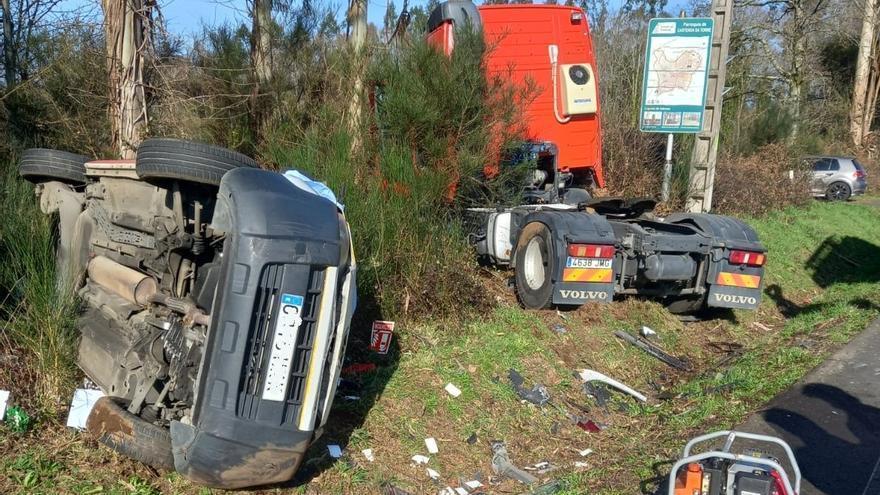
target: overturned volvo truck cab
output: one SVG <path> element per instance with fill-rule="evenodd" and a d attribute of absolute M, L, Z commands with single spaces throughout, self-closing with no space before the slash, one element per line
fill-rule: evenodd
<path fill-rule="evenodd" d="M 428 42 L 448 55 L 454 50 L 456 35 L 463 29 L 480 31 L 487 45 L 484 65 L 488 76 L 535 90 L 523 109 L 528 142 L 521 153 L 535 164 L 518 205 L 489 205 L 469 210 L 472 240 L 478 254 L 488 262 L 513 268 L 517 294 L 524 307 L 578 306 L 590 302 L 609 302 L 616 296 L 633 295 L 658 299 L 674 312 L 694 312 L 707 307 L 756 309 L 760 301 L 766 252 L 753 229 L 738 219 L 718 215 L 677 213 L 661 218 L 654 214 L 655 201 L 650 199 L 592 198 L 592 192 L 606 186 L 602 163 L 601 116 L 597 66 L 586 15 L 581 8 L 561 5 L 516 4 L 476 6 L 468 0 L 454 0 L 439 4 L 428 18 Z M 492 163 L 485 166 L 489 176 L 502 165 Z"/>
<path fill-rule="evenodd" d="M 338 203 L 298 173 L 291 177 L 260 169 L 251 158 L 214 146 L 169 139 L 149 139 L 140 146 L 135 160 L 99 160 L 54 150 L 27 150 L 20 164 L 20 174 L 35 183 L 43 212 L 59 216 L 58 279 L 62 287 L 75 291 L 84 303 L 77 324 L 81 334 L 78 363 L 90 380 L 105 393 L 87 419 L 87 429 L 117 451 L 158 468 L 173 469 L 199 484 L 229 489 L 291 480 L 308 448 L 328 420 L 346 344 L 355 298 L 355 263 L 348 223 Z"/>

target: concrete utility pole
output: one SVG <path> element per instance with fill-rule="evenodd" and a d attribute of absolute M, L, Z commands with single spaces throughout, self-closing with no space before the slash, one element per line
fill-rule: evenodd
<path fill-rule="evenodd" d="M 689 185 L 686 206 L 687 211 L 695 213 L 711 211 L 722 110 L 722 105 L 726 75 L 726 67 L 729 48 L 733 6 L 733 0 L 713 0 L 711 6 L 714 28 L 710 60 L 708 68 L 707 93 L 704 122 L 702 131 L 696 135 L 692 156 L 689 177 Z"/>

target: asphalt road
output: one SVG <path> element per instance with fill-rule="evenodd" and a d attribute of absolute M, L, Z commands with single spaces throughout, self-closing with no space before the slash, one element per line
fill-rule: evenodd
<path fill-rule="evenodd" d="M 798 384 L 777 396 L 766 409 L 753 415 L 738 430 L 778 436 L 786 440 L 794 450 L 803 476 L 800 495 L 880 495 L 880 320 L 876 320 L 865 331 L 811 372 Z"/>

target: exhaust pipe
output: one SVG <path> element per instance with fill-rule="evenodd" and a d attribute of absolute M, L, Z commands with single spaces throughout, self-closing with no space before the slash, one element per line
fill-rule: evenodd
<path fill-rule="evenodd" d="M 88 277 L 97 284 L 132 303 L 145 307 L 150 301 L 151 297 L 158 292 L 158 284 L 153 278 L 138 271 L 120 264 L 103 256 L 96 256 L 88 263 Z"/>

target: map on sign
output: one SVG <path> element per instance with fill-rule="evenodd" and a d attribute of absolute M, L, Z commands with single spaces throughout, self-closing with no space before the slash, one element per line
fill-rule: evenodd
<path fill-rule="evenodd" d="M 712 19 L 652 19 L 649 26 L 649 37 L 647 47 L 641 114 L 641 130 L 649 132 L 699 132 L 702 124 L 713 23 Z"/>

